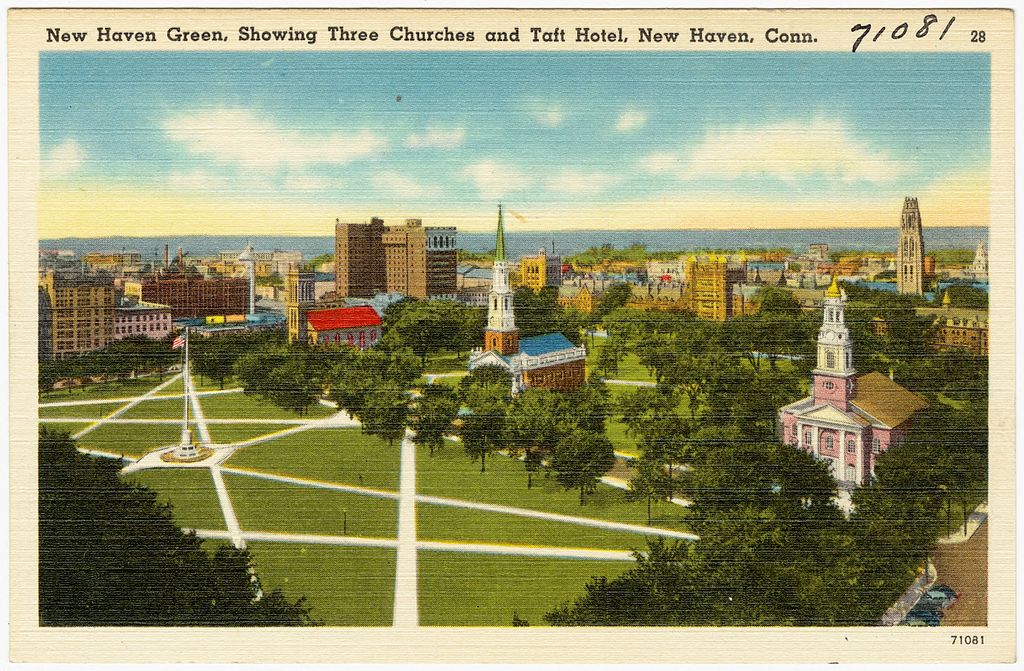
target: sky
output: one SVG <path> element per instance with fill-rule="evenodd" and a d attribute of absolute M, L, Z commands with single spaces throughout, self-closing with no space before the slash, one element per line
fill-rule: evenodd
<path fill-rule="evenodd" d="M 426 225 L 454 225 L 473 232 L 492 228 L 499 200 L 516 214 L 515 227 L 525 229 L 770 228 L 897 226 L 904 195 L 918 196 L 925 226 L 988 226 L 990 87 L 988 54 L 909 54 L 666 52 L 627 53 L 167 52 L 45 52 L 40 57 L 40 237 L 167 234 L 330 235 L 335 221 L 421 217 Z"/>

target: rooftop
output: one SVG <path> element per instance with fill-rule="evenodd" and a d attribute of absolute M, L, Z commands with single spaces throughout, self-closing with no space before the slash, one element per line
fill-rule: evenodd
<path fill-rule="evenodd" d="M 562 333 L 549 333 L 541 335 L 529 337 L 521 340 L 520 345 L 520 351 L 529 356 L 540 356 L 549 353 L 576 348 Z"/>
<path fill-rule="evenodd" d="M 356 328 L 380 325 L 382 321 L 376 310 L 368 306 L 348 307 L 309 311 L 306 316 L 308 324 L 314 329 L 321 332 L 341 329 Z"/>
<path fill-rule="evenodd" d="M 855 407 L 888 426 L 893 427 L 899 426 L 908 420 L 917 412 L 927 407 L 928 403 L 923 397 L 906 389 L 886 376 L 878 372 L 871 372 L 857 378 L 856 392 L 852 402 Z"/>

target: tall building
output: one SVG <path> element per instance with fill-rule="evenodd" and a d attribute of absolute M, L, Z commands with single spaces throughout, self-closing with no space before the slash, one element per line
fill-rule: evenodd
<path fill-rule="evenodd" d="M 553 254 L 549 256 L 545 248 L 541 248 L 536 256 L 524 256 L 519 259 L 518 284 L 538 292 L 545 287 L 560 287 L 562 278 L 561 269 L 561 257 Z"/>
<path fill-rule="evenodd" d="M 692 255 L 685 264 L 685 280 L 687 301 L 691 310 L 701 319 L 720 321 L 724 321 L 744 313 L 742 309 L 737 315 L 735 308 L 737 304 L 733 296 L 735 285 L 745 283 L 747 279 L 747 261 L 729 262 L 725 256 L 721 256 L 699 259 Z"/>
<path fill-rule="evenodd" d="M 52 358 L 59 359 L 75 356 L 108 346 L 112 338 L 115 313 L 115 290 L 112 278 L 105 276 L 78 274 L 59 274 L 50 270 L 43 273 L 40 280 L 40 286 L 46 295 L 46 300 L 41 302 L 41 319 L 48 319 L 48 325 L 40 329 L 40 333 L 49 336 L 49 344 L 40 346 L 41 351 L 48 351 Z"/>
<path fill-rule="evenodd" d="M 285 279 L 286 293 L 286 315 L 289 344 L 308 343 L 308 333 L 307 312 L 316 305 L 315 288 L 315 272 L 296 264 L 289 269 Z"/>
<path fill-rule="evenodd" d="M 122 298 L 115 307 L 115 314 L 112 335 L 112 340 L 116 341 L 135 336 L 143 336 L 153 340 L 159 340 L 165 338 L 171 331 L 172 322 L 170 306 L 141 302 L 131 298 Z"/>
<path fill-rule="evenodd" d="M 972 266 L 972 274 L 977 278 L 987 278 L 989 271 L 989 260 L 987 251 L 985 246 L 984 241 L 979 241 L 977 248 L 975 257 Z"/>
<path fill-rule="evenodd" d="M 922 295 L 924 291 L 924 261 L 925 251 L 923 237 L 921 216 L 917 198 L 905 197 L 901 219 L 900 232 L 897 250 L 897 284 L 899 293 Z"/>
<path fill-rule="evenodd" d="M 844 318 L 846 296 L 834 279 L 825 293 L 823 321 L 818 335 L 816 368 L 812 371 L 811 395 L 779 409 L 779 422 L 782 441 L 826 461 L 834 478 L 849 487 L 867 484 L 873 476 L 878 455 L 906 440 L 914 415 L 928 405 L 924 398 L 906 389 L 878 372 L 858 376 L 854 367 L 853 346 Z"/>
<path fill-rule="evenodd" d="M 469 370 L 490 365 L 505 369 L 510 375 L 513 394 L 529 387 L 539 387 L 557 390 L 573 390 L 585 383 L 585 367 L 586 351 L 584 347 L 575 347 L 562 333 L 550 333 L 521 339 L 515 324 L 513 294 L 509 281 L 509 270 L 506 253 L 502 209 L 499 204 L 495 261 L 492 270 L 492 285 L 488 297 L 488 313 L 484 336 L 484 347 L 476 350 L 470 355 Z"/>
<path fill-rule="evenodd" d="M 402 226 L 384 226 L 383 220 L 373 217 L 369 223 L 355 224 L 337 222 L 336 227 L 335 260 L 336 290 L 338 296 L 369 298 L 379 293 L 397 292 L 413 298 L 454 297 L 457 291 L 456 283 L 457 257 L 456 229 L 452 227 L 423 227 L 421 219 L 407 219 Z"/>
<path fill-rule="evenodd" d="M 335 229 L 335 254 L 336 292 L 338 296 L 369 298 L 386 290 L 383 236 L 385 228 L 382 220 L 373 216 L 369 223 L 344 223 L 337 221 Z"/>

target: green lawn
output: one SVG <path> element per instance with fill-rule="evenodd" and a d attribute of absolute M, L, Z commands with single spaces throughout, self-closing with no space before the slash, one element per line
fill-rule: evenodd
<path fill-rule="evenodd" d="M 155 400 L 149 400 L 140 402 L 118 417 L 124 418 L 149 419 L 178 419 L 183 416 L 184 408 L 184 401 L 182 397 L 177 399 Z M 190 407 L 190 414 L 193 412 Z"/>
<path fill-rule="evenodd" d="M 248 544 L 257 575 L 265 592 L 279 588 L 292 600 L 305 596 L 312 616 L 327 626 L 390 626 L 392 619 L 395 566 L 395 552 L 389 549 L 345 547 L 256 542 Z"/>
<path fill-rule="evenodd" d="M 310 407 L 304 416 L 278 407 L 271 403 L 256 396 L 248 396 L 240 392 L 238 393 L 200 397 L 200 401 L 205 417 L 210 418 L 243 419 L 247 417 L 271 419 L 299 419 L 304 418 L 308 419 L 321 418 L 334 414 L 336 410 L 317 404 Z"/>
<path fill-rule="evenodd" d="M 65 389 L 46 392 L 40 395 L 40 402 L 53 402 L 69 400 L 83 400 L 113 398 L 127 398 L 139 396 L 153 389 L 162 383 L 158 376 L 147 376 L 147 377 L 91 384 L 81 388 L 74 388 L 70 393 Z M 166 374 L 163 378 L 165 382 L 172 374 Z"/>
<path fill-rule="evenodd" d="M 179 526 L 189 528 L 222 530 L 226 527 L 209 469 L 203 468 L 157 468 L 142 471 L 124 476 L 127 481 L 134 481 L 156 491 L 161 502 L 169 502 L 172 506 L 175 523 Z"/>
<path fill-rule="evenodd" d="M 193 382 L 197 390 L 202 391 L 209 391 L 221 389 L 220 382 L 193 374 Z M 160 395 L 182 394 L 184 389 L 182 380 L 178 379 L 160 392 Z M 236 388 L 240 386 L 239 382 L 231 375 L 224 382 L 224 389 Z"/>
<path fill-rule="evenodd" d="M 559 605 L 580 595 L 591 576 L 600 575 L 615 577 L 629 568 L 633 562 L 621 562 L 511 557 L 420 551 L 418 555 L 420 624 L 426 626 L 511 626 L 513 611 L 534 626 L 546 626 L 542 616 Z"/>
<path fill-rule="evenodd" d="M 457 541 L 519 545 L 622 550 L 643 549 L 647 548 L 646 536 L 570 524 L 533 519 L 510 515 L 421 503 L 417 505 L 417 530 L 419 539 L 437 541 Z"/>
<path fill-rule="evenodd" d="M 400 445 L 389 446 L 380 439 L 362 434 L 359 429 L 313 429 L 238 450 L 229 460 L 229 466 L 262 470 L 297 477 L 397 491 L 400 451 Z"/>
<path fill-rule="evenodd" d="M 437 373 L 443 373 L 461 371 L 466 371 L 468 363 L 468 352 L 453 353 L 434 354 L 427 357 L 424 373 L 428 374 Z"/>
<path fill-rule="evenodd" d="M 170 424 L 105 424 L 82 437 L 77 443 L 82 447 L 135 457 L 139 457 L 155 448 L 177 444 L 180 440 L 181 432 L 180 425 Z"/>
<path fill-rule="evenodd" d="M 112 403 L 66 406 L 44 407 L 39 407 L 39 417 L 44 418 L 60 417 L 85 418 L 93 418 L 100 419 L 112 413 L 123 406 L 128 402 L 120 402 L 118 403 Z"/>
<path fill-rule="evenodd" d="M 623 397 L 636 392 L 638 387 L 623 385 L 607 385 L 609 392 L 610 413 L 607 422 L 607 436 L 612 443 L 615 450 L 633 456 L 639 457 L 641 452 L 635 439 L 628 435 L 626 425 L 619 417 L 615 404 Z M 685 417 L 689 417 L 689 401 L 685 395 L 680 395 L 680 402 L 677 409 L 679 413 Z"/>
<path fill-rule="evenodd" d="M 306 534 L 339 535 L 345 533 L 344 517 L 347 510 L 347 534 L 353 536 L 384 538 L 395 538 L 397 527 L 397 501 L 370 497 L 323 489 L 298 486 L 239 475 L 225 474 L 225 481 L 240 525 L 244 530 Z"/>
<path fill-rule="evenodd" d="M 599 484 L 597 490 L 586 497 L 586 505 L 580 506 L 578 490 L 564 490 L 555 480 L 553 475 L 546 478 L 543 473 L 535 475 L 533 489 L 527 489 L 527 474 L 522 462 L 500 455 L 493 455 L 487 459 L 487 471 L 481 474 L 479 461 L 470 461 L 460 444 L 449 443 L 431 458 L 426 448 L 417 449 L 417 491 L 421 494 L 448 497 L 635 524 L 647 524 L 646 502 L 630 502 L 625 499 L 623 490 Z M 652 509 L 654 526 L 680 530 L 686 528 L 684 507 L 664 502 L 654 502 Z"/>
<path fill-rule="evenodd" d="M 294 425 L 286 424 L 207 424 L 214 443 L 224 444 L 242 442 L 289 428 L 294 428 Z"/>

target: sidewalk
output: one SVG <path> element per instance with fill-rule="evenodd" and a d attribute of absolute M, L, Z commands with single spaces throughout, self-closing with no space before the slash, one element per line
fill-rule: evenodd
<path fill-rule="evenodd" d="M 879 625 L 886 626 L 894 626 L 899 624 L 907 614 L 918 602 L 923 594 L 936 582 L 937 572 L 933 563 L 929 558 L 926 569 L 903 594 L 898 601 L 891 606 L 882 617 Z"/>

